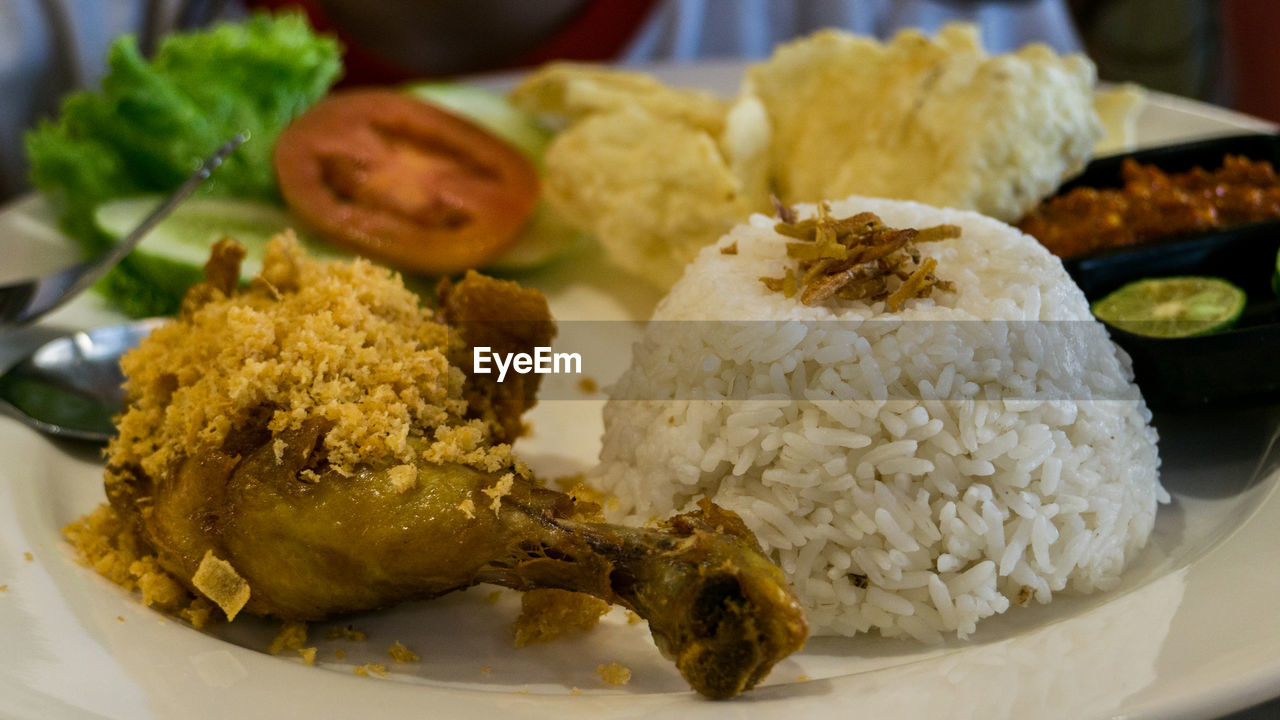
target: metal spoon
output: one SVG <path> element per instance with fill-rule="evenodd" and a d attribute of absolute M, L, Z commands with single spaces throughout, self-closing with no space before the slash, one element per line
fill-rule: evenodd
<path fill-rule="evenodd" d="M 124 398 L 119 360 L 123 354 L 134 347 L 164 320 L 148 319 L 122 325 L 110 326 L 70 334 L 45 343 L 0 376 L 0 411 L 39 431 L 58 437 L 104 443 L 116 434 L 112 420 L 123 408 Z"/>
<path fill-rule="evenodd" d="M 109 250 L 92 259 L 67 268 L 47 277 L 30 279 L 0 285 L 0 328 L 25 324 L 55 309 L 89 287 L 123 259 L 153 227 L 166 217 L 200 185 L 248 136 L 242 133 L 233 137 L 216 150 L 178 189 L 147 216 L 137 228 Z"/>

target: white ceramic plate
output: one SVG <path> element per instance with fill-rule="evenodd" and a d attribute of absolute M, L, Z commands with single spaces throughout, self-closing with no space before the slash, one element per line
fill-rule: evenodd
<path fill-rule="evenodd" d="M 131 596 L 77 563 L 58 530 L 102 501 L 101 464 L 94 451 L 50 441 L 9 420 L 0 422 L 0 715 L 25 718 L 102 717 L 278 717 L 447 716 L 544 718 L 657 717 L 877 717 L 978 718 L 1201 717 L 1218 715 L 1280 694 L 1280 569 L 1274 559 L 1280 538 L 1277 456 L 1269 450 L 1280 407 L 1245 412 L 1159 418 L 1165 481 L 1175 501 L 1161 510 L 1150 546 L 1114 592 L 1084 597 L 1058 597 L 1052 605 L 1019 609 L 985 621 L 974 638 L 929 648 L 876 638 L 814 638 L 803 652 L 779 664 L 764 686 L 730 703 L 707 703 L 691 693 L 670 664 L 658 656 L 643 627 L 612 613 L 602 628 L 583 637 L 513 651 L 508 633 L 519 602 L 514 593 L 483 588 L 348 621 L 369 636 L 364 643 L 325 639 L 333 624 L 312 626 L 319 667 L 264 652 L 277 627 L 252 618 L 203 633 L 144 608 Z M 548 295 L 561 320 L 644 320 L 658 294 L 591 255 L 530 279 Z M 598 449 L 600 397 L 567 385 L 544 390 L 545 401 L 531 414 L 535 432 L 519 448 L 540 473 L 557 474 L 586 467 Z M 75 257 L 74 246 L 56 233 L 42 203 L 29 198 L 0 213 L 4 253 L 0 281 L 57 267 Z M 1159 95 L 1151 97 L 1138 122 L 1142 145 L 1272 126 L 1227 111 Z M 119 320 L 93 296 L 82 298 L 37 326 L 3 337 L 0 368 L 44 337 Z M 738 65 L 659 68 L 665 79 L 724 90 L 736 83 Z M 599 665 L 617 661 L 633 670 L 628 686 L 608 687 L 594 671 Z M 395 665 L 385 652 L 397 640 L 419 653 L 420 662 Z M 372 662 L 387 664 L 389 679 L 356 677 L 352 666 Z M 591 374 L 602 383 L 627 357 L 624 337 L 617 356 Z"/>

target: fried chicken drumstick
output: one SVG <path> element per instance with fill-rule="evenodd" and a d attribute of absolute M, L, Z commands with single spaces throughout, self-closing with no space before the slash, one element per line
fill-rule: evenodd
<path fill-rule="evenodd" d="M 520 433 L 520 414 L 534 402 L 537 374 L 499 384 L 468 373 L 472 345 L 513 352 L 547 344 L 555 330 L 540 294 L 476 275 L 442 289 L 439 315 L 421 308 L 393 275 L 366 263 L 322 265 L 306 260 L 287 239 L 272 242 L 262 274 L 246 292 L 235 289 L 241 250 L 232 243 L 219 244 L 206 269 L 207 281 L 190 292 L 179 320 L 162 328 L 124 361 L 130 401 L 108 453 L 106 488 L 112 506 L 154 550 L 163 568 L 195 591 L 204 565 L 213 561 L 249 588 L 237 603 L 247 612 L 295 620 L 316 620 L 435 596 L 485 581 L 517 589 L 554 588 L 583 592 L 629 608 L 647 620 L 656 643 L 697 691 L 713 698 L 731 697 L 757 684 L 777 661 L 803 646 L 808 622 L 779 570 L 764 555 L 739 517 L 708 502 L 653 529 L 599 523 L 598 507 L 539 485 L 510 453 L 508 443 Z M 234 615 L 223 598 L 210 597 Z"/>

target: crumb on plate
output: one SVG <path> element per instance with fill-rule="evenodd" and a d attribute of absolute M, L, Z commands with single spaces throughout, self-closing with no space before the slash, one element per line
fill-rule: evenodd
<path fill-rule="evenodd" d="M 349 625 L 341 627 L 335 627 L 330 629 L 327 634 L 327 639 L 332 640 L 343 640 L 355 642 L 364 642 L 367 638 L 366 633 Z"/>
<path fill-rule="evenodd" d="M 385 665 L 373 663 L 368 663 L 356 666 L 352 669 L 355 675 L 367 677 L 374 676 L 385 678 L 390 677 Z"/>
<path fill-rule="evenodd" d="M 95 510 L 64 527 L 61 532 L 75 550 L 79 561 L 110 581 L 129 591 L 141 591 L 143 604 L 160 611 L 177 615 L 198 629 L 209 625 L 213 607 L 207 599 L 195 595 L 160 567 L 155 555 L 147 551 L 131 527 L 123 521 L 110 505 L 102 503 Z"/>
<path fill-rule="evenodd" d="M 602 680 L 608 684 L 618 686 L 627 684 L 631 678 L 631 670 L 617 662 L 610 662 L 612 663 L 599 665 L 595 670 Z"/>
<path fill-rule="evenodd" d="M 399 664 L 402 663 L 415 662 L 420 659 L 419 655 L 411 650 L 400 642 L 396 642 L 388 649 L 388 653 L 395 663 Z"/>
<path fill-rule="evenodd" d="M 271 642 L 269 648 L 269 654 L 277 655 L 286 650 L 300 651 L 306 645 L 308 628 L 307 623 L 298 621 L 284 621 L 279 632 Z"/>
<path fill-rule="evenodd" d="M 536 589 L 523 593 L 521 613 L 515 622 L 515 647 L 520 648 L 532 643 L 550 641 L 562 636 L 589 631 L 597 625 L 601 616 L 608 612 L 610 604 L 600 599 L 585 594 L 556 589 Z"/>

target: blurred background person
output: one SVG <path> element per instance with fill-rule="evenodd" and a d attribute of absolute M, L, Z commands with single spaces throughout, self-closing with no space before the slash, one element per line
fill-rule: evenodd
<path fill-rule="evenodd" d="M 1280 96 L 1271 90 L 1272 69 L 1280 66 L 1280 53 L 1268 34 L 1280 16 L 1280 5 L 1270 0 L 847 0 L 400 0 L 391 3 L 360 0 L 0 0 L 0 169 L 0 201 L 27 189 L 21 137 L 39 118 L 55 115 L 60 98 L 69 91 L 98 85 L 107 48 L 121 33 L 135 33 L 144 53 L 151 52 L 166 33 L 200 27 L 258 9 L 304 11 L 318 29 L 338 35 L 346 47 L 346 84 L 397 82 L 418 77 L 452 76 L 531 67 L 555 59 L 621 63 L 632 66 L 653 62 L 689 62 L 711 58 L 753 60 L 768 56 L 776 44 L 827 26 L 884 38 L 907 26 L 932 32 L 946 22 L 965 20 L 979 25 L 989 51 L 1006 52 L 1036 40 L 1063 52 L 1087 51 L 1097 62 L 1102 79 L 1135 81 L 1148 87 L 1228 105 L 1280 120 Z M 1245 58 L 1270 57 L 1269 64 Z"/>
<path fill-rule="evenodd" d="M 304 11 L 317 29 L 337 35 L 346 46 L 346 84 L 387 83 L 418 77 L 452 76 L 531 67 L 554 59 L 639 64 L 658 61 L 685 62 L 709 58 L 759 59 L 768 55 L 776 44 L 826 26 L 882 37 L 909 26 L 931 31 L 947 21 L 966 20 L 980 24 L 989 48 L 999 53 L 1032 41 L 1044 41 L 1063 53 L 1081 48 L 1064 0 L 641 0 L 426 0 L 372 3 L 365 0 L 0 0 L 0 91 L 7 101 L 0 105 L 0 200 L 16 196 L 28 187 L 21 135 L 41 118 L 55 115 L 63 94 L 99 84 L 107 48 L 118 34 L 134 33 L 144 54 L 152 52 L 166 32 L 192 29 L 259 9 Z"/>

